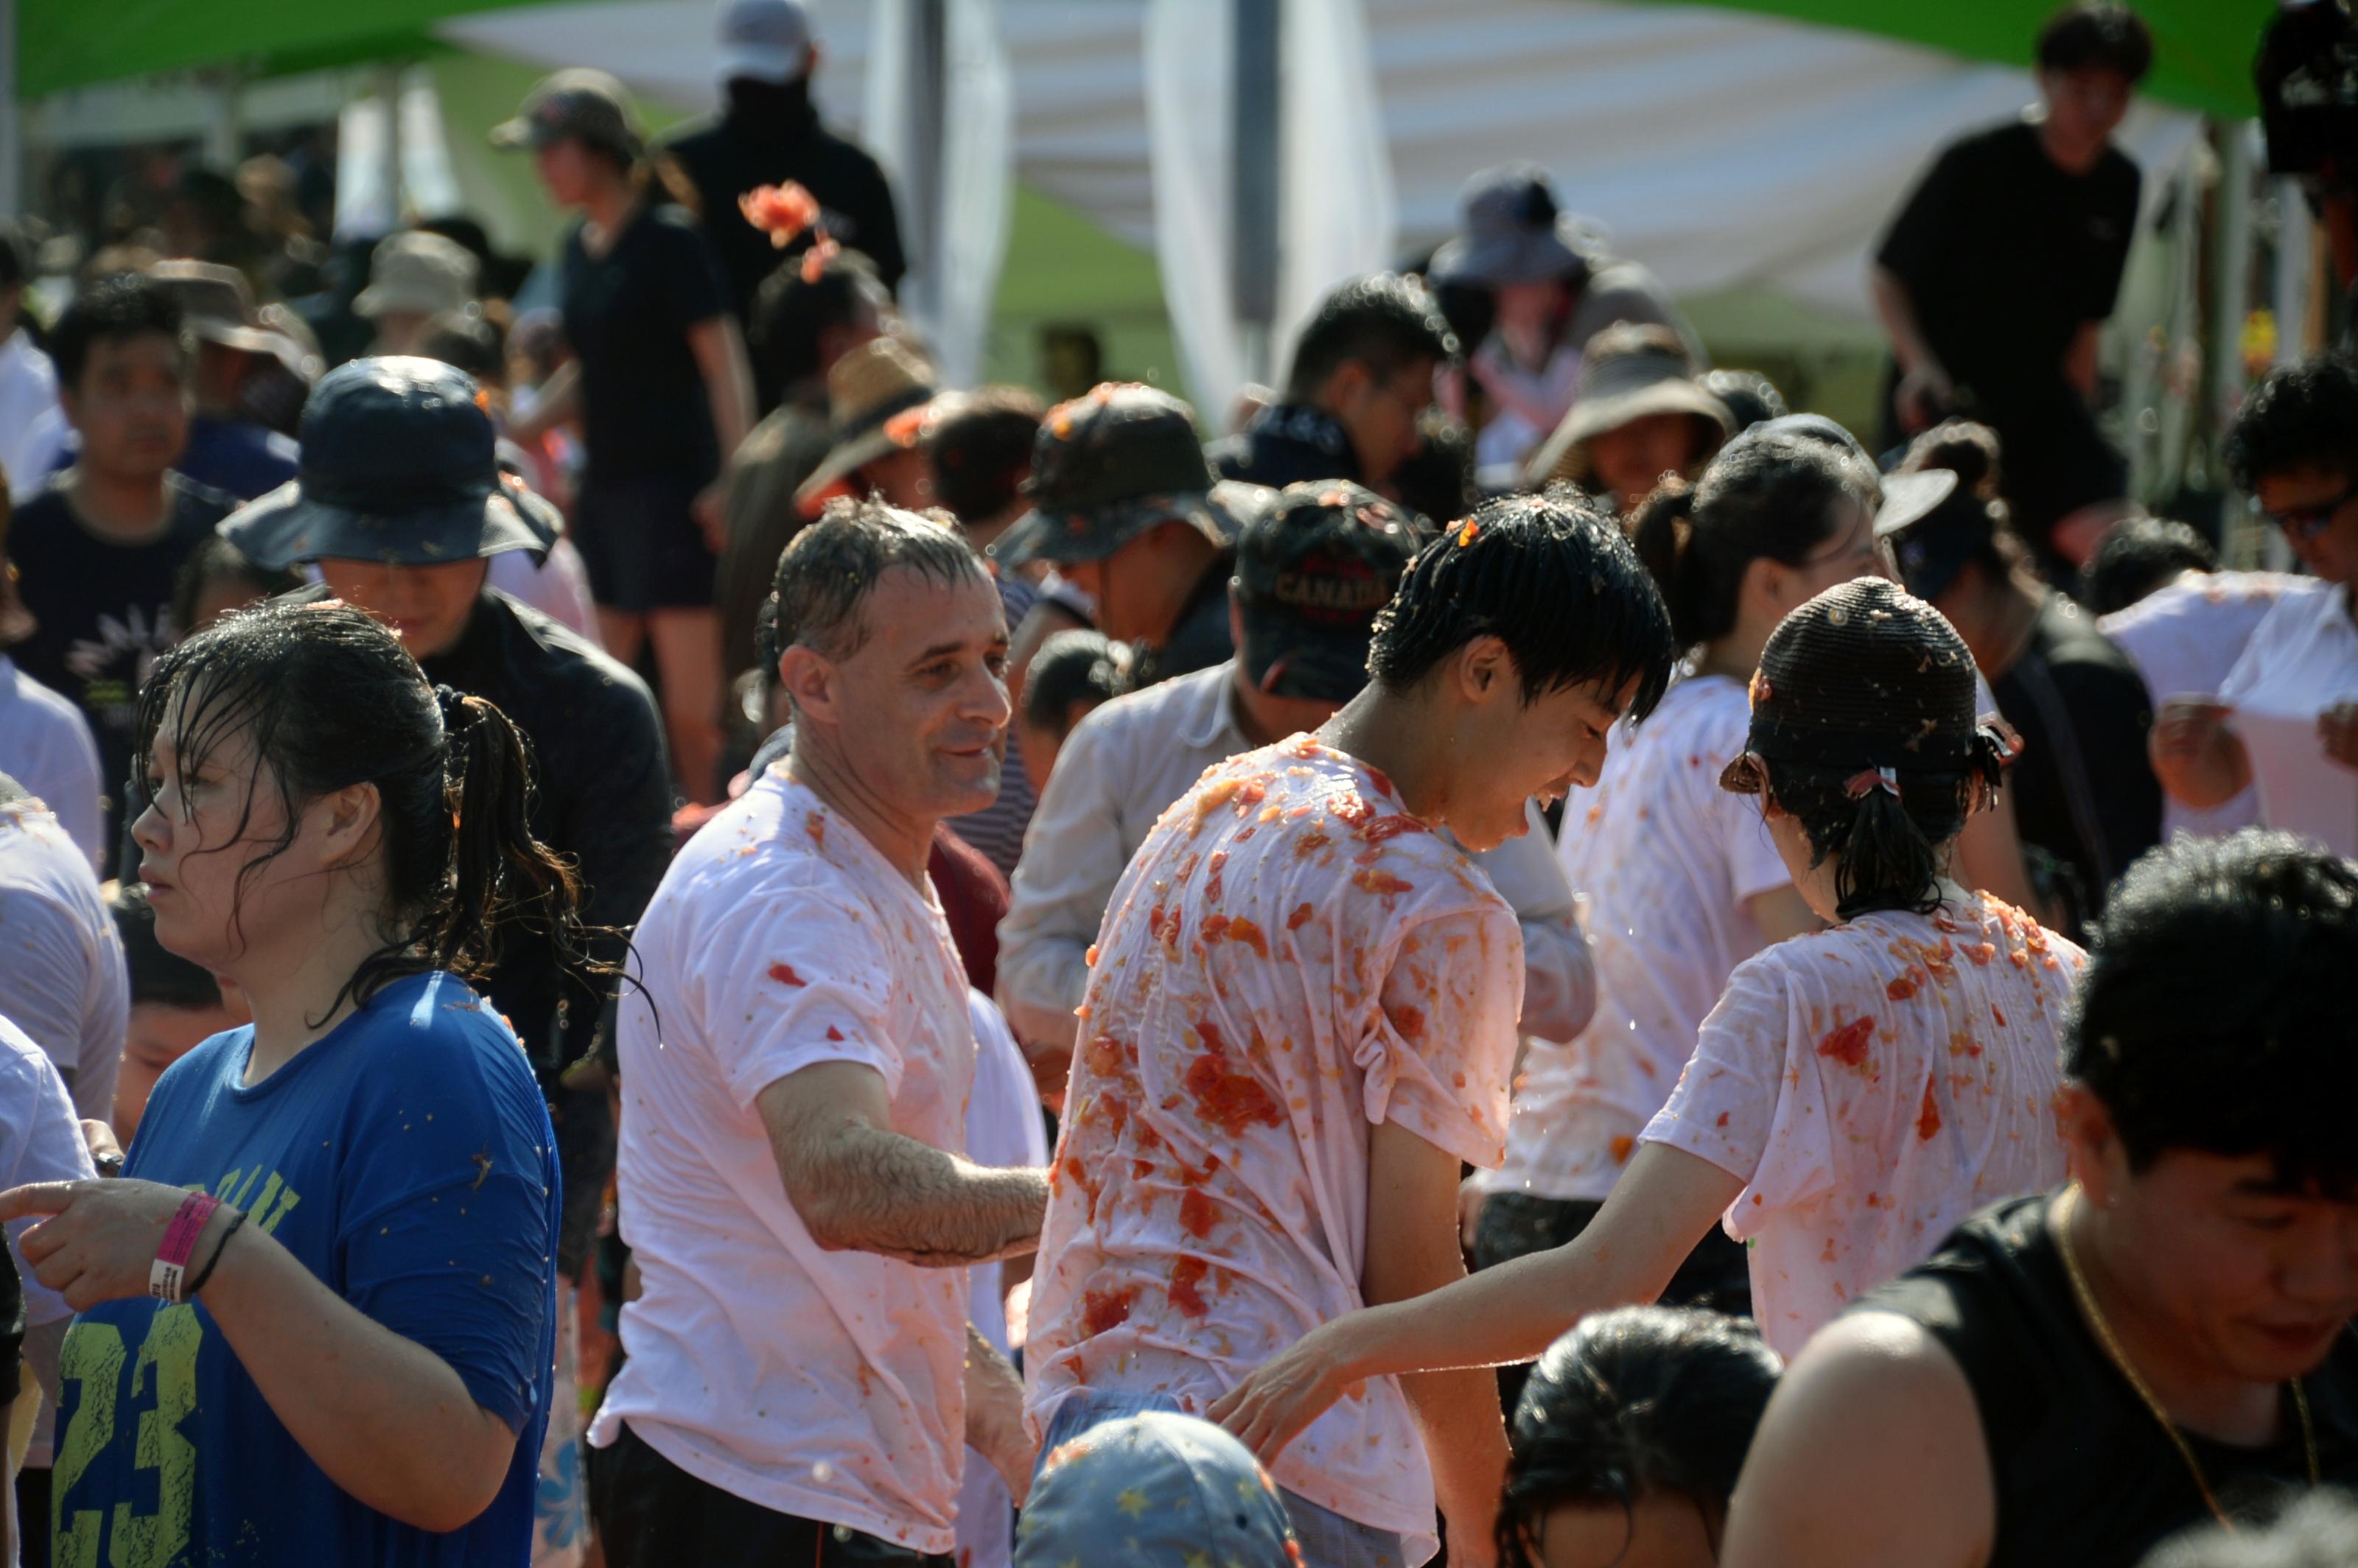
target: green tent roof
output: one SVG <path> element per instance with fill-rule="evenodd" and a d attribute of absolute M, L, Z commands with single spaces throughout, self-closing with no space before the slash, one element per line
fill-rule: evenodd
<path fill-rule="evenodd" d="M 235 61 L 267 71 L 316 68 L 416 52 L 431 47 L 429 27 L 444 18 L 531 4 L 534 0 L 17 0 L 19 94 L 27 98 L 89 83 Z M 2273 0 L 2137 0 L 2158 38 L 2158 59 L 2147 90 L 2158 98 L 2224 118 L 2255 114 L 2249 67 Z M 2036 31 L 2055 0 L 1722 0 L 1731 6 L 1920 43 L 1969 58 L 2012 64 L 2028 64 Z"/>

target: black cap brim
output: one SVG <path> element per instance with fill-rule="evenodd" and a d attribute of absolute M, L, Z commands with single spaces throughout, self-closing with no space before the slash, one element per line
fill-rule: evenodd
<path fill-rule="evenodd" d="M 220 525 L 221 535 L 260 566 L 279 570 L 325 558 L 357 559 L 390 565 L 429 566 L 521 550 L 530 553 L 536 565 L 545 562 L 561 531 L 561 518 L 553 504 L 520 485 L 506 482 L 490 493 L 395 512 L 376 512 L 321 502 L 305 495 L 300 480 L 291 481 L 241 508 Z"/>
<path fill-rule="evenodd" d="M 989 549 L 990 557 L 1006 568 L 1042 560 L 1056 566 L 1079 564 L 1106 558 L 1154 526 L 1166 522 L 1190 522 L 1214 542 L 1224 546 L 1234 540 L 1240 525 L 1205 492 L 1150 495 L 1083 510 L 1052 513 L 1036 509 L 1019 519 Z"/>

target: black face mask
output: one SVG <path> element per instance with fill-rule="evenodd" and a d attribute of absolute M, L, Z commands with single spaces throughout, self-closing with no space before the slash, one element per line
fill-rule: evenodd
<path fill-rule="evenodd" d="M 726 85 L 730 116 L 758 124 L 798 124 L 813 115 L 808 76 L 800 80 L 782 84 L 736 77 Z"/>

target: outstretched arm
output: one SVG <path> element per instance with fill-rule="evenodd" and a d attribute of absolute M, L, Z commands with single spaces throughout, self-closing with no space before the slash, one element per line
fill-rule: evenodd
<path fill-rule="evenodd" d="M 1456 1219 L 1458 1158 L 1398 1125 L 1388 1121 L 1370 1129 L 1366 1259 L 1362 1277 L 1362 1298 L 1372 1305 L 1412 1302 L 1466 1280 Z M 1401 1385 L 1420 1428 L 1433 1476 L 1436 1502 L 1449 1527 L 1452 1563 L 1489 1563 L 1496 1510 L 1505 1478 L 1507 1447 L 1495 1380 L 1485 1370 L 1434 1371 L 1401 1379 Z"/>
<path fill-rule="evenodd" d="M 1514 1260 L 1421 1297 L 1351 1314 L 1323 1325 L 1271 1360 L 1211 1408 L 1210 1414 L 1268 1462 L 1355 1382 L 1375 1376 L 1502 1364 L 1531 1359 L 1585 1314 L 1609 1306 L 1654 1301 L 1686 1255 L 1743 1189 L 1743 1181 L 1703 1159 L 1663 1144 L 1642 1144 L 1589 1228 L 1563 1247 Z"/>
<path fill-rule="evenodd" d="M 1048 1197 L 1047 1173 L 1041 1169 L 982 1167 L 892 1130 L 885 1078 L 872 1067 L 850 1061 L 827 1061 L 799 1069 L 761 1089 L 755 1101 L 788 1195 L 813 1238 L 824 1249 L 872 1251 L 925 1266 L 958 1266 L 1030 1252 L 1036 1246 Z"/>

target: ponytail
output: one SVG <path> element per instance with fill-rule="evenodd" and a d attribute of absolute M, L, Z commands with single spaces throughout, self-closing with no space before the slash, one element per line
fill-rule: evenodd
<path fill-rule="evenodd" d="M 1659 588 L 1670 613 L 1673 636 L 1681 649 L 1690 648 L 1717 633 L 1701 630 L 1693 545 L 1696 486 L 1676 475 L 1667 477 L 1641 503 L 1628 524 L 1631 543 Z"/>
<path fill-rule="evenodd" d="M 447 897 L 425 913 L 412 935 L 438 968 L 476 974 L 494 962 L 503 928 L 518 924 L 548 936 L 565 957 L 578 957 L 579 884 L 574 867 L 532 836 L 526 814 L 533 787 L 524 737 L 503 710 L 482 697 L 438 686 L 435 694 L 444 719 L 449 752 L 446 766 L 452 827 L 451 878 Z"/>
<path fill-rule="evenodd" d="M 1973 760 L 1963 772 L 1873 768 L 1848 773 L 1771 761 L 1765 763 L 1769 798 L 1800 822 L 1813 849 L 1813 865 L 1836 856 L 1836 913 L 1844 921 L 1880 910 L 1931 914 L 1942 902 L 1939 885 L 1946 855 L 1972 812 L 1985 805 L 2000 784 L 2011 747 L 2003 733 L 1985 726 L 1975 738 Z"/>

